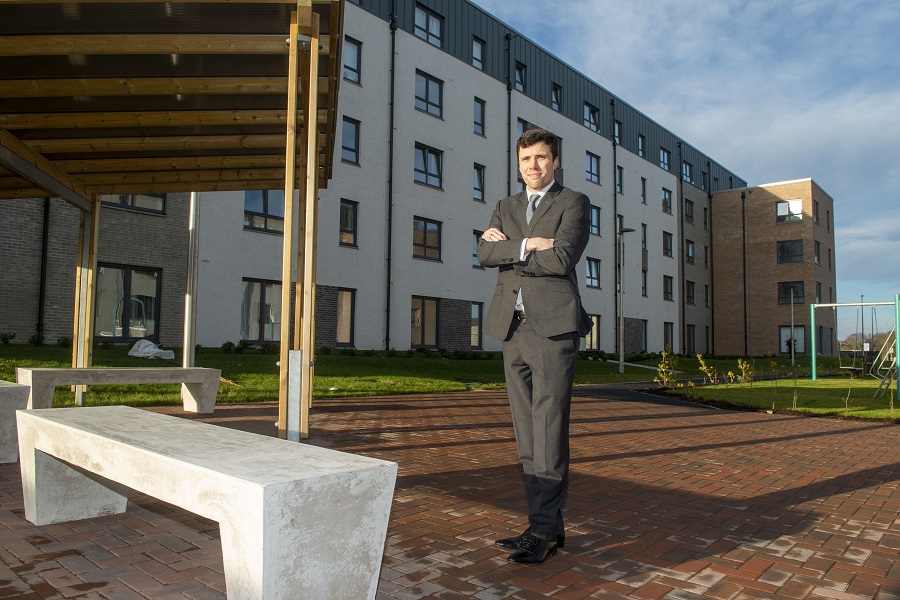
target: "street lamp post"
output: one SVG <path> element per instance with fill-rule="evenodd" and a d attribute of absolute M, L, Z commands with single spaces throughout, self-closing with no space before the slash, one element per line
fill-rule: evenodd
<path fill-rule="evenodd" d="M 619 318 L 618 330 L 619 338 L 618 342 L 619 350 L 619 374 L 624 373 L 624 299 L 623 278 L 622 274 L 624 263 L 624 234 L 635 231 L 633 228 L 623 228 L 619 222 L 617 235 L 618 249 L 618 272 Z"/>

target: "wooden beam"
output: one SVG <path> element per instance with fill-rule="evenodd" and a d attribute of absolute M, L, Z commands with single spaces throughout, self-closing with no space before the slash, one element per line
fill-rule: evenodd
<path fill-rule="evenodd" d="M 83 185 L 67 173 L 55 166 L 38 152 L 27 145 L 6 130 L 0 130 L 0 164 L 45 192 L 44 196 L 57 196 L 72 204 L 88 215 L 92 209 L 92 204 L 89 193 Z"/>
<path fill-rule="evenodd" d="M 131 172 L 135 173 L 146 172 L 159 172 L 189 170 L 254 168 L 284 168 L 284 154 L 231 155 L 219 156 L 178 156 L 149 158 L 143 157 L 99 159 L 65 160 L 54 161 L 54 165 L 71 174 Z"/>
<path fill-rule="evenodd" d="M 178 78 L 127 78 L 83 79 L 44 79 L 6 80 L 0 88 L 0 97 L 7 98 L 61 97 L 148 96 L 171 95 L 271 94 L 282 95 L 287 93 L 287 77 L 180 77 Z"/>
<path fill-rule="evenodd" d="M 222 150 L 248 149 L 252 150 L 265 149 L 284 150 L 284 137 L 279 134 L 259 135 L 174 136 L 148 137 L 58 139 L 28 140 L 27 145 L 37 152 L 48 155 L 58 153 L 137 152 L 164 151 L 204 151 L 216 153 Z M 324 136 L 320 136 L 320 144 L 324 142 Z"/>
<path fill-rule="evenodd" d="M 232 35 L 210 34 L 113 34 L 91 35 L 16 35 L 0 37 L 0 56 L 10 56 L 99 55 L 187 54 L 287 54 L 286 35 Z"/>
<path fill-rule="evenodd" d="M 233 126 L 284 125 L 286 121 L 286 114 L 284 110 L 216 110 L 212 111 L 186 110 L 184 111 L 155 111 L 141 112 L 131 111 L 109 112 L 33 113 L 0 114 L 0 127 L 11 130 L 26 129 L 73 129 L 139 127 L 169 127 L 188 126 L 192 127 L 215 126 Z M 317 118 L 324 120 L 324 113 Z"/>

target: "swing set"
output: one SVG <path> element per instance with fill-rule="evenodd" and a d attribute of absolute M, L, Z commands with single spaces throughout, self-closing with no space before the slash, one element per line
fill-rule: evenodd
<path fill-rule="evenodd" d="M 840 368 L 850 370 L 855 373 L 867 374 L 882 381 L 872 397 L 881 397 L 894 382 L 900 387 L 900 363 L 897 359 L 900 354 L 900 338 L 897 334 L 897 325 L 900 321 L 900 294 L 896 294 L 893 302 L 874 302 L 815 304 L 810 304 L 810 322 L 811 374 L 812 380 L 816 381 L 816 339 L 815 312 L 817 308 L 832 308 L 836 323 L 836 308 L 841 307 L 857 306 L 857 333 L 852 358 L 852 364 L 845 366 L 843 357 L 839 349 Z M 894 306 L 894 326 L 871 362 L 867 362 L 867 349 L 861 347 L 862 337 L 860 333 L 864 328 L 865 315 L 862 311 L 863 307 L 871 307 L 873 334 L 877 334 L 876 306 Z M 862 358 L 861 365 L 857 367 L 857 357 Z"/>

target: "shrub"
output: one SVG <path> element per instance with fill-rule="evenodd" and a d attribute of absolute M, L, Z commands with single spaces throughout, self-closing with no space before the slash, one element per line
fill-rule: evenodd
<path fill-rule="evenodd" d="M 28 341 L 31 345 L 39 347 L 44 346 L 44 341 L 45 339 L 43 333 L 36 333 L 30 337 Z"/>
<path fill-rule="evenodd" d="M 0 335 L 0 343 L 5 346 L 9 346 L 12 340 L 15 339 L 16 335 L 14 332 L 2 332 Z"/>
<path fill-rule="evenodd" d="M 332 348 L 328 346 L 323 346 L 318 349 L 318 353 L 324 356 L 326 356 L 330 354 L 332 350 Z"/>
<path fill-rule="evenodd" d="M 657 370 L 657 374 L 653 380 L 662 387 L 670 388 L 675 386 L 676 382 L 676 369 L 678 361 L 677 357 L 671 353 L 671 348 L 667 345 L 661 354 L 661 358 Z"/>
<path fill-rule="evenodd" d="M 232 353 L 235 349 L 235 347 L 236 347 L 234 343 L 230 341 L 226 341 L 221 345 L 221 349 L 222 349 L 224 353 L 228 354 Z"/>
<path fill-rule="evenodd" d="M 62 336 L 57 339 L 58 346 L 71 349 L 73 341 L 71 337 L 67 336 Z"/>

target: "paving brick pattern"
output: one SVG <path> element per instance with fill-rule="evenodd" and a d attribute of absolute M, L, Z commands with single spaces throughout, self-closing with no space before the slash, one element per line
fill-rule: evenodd
<path fill-rule="evenodd" d="M 715 599 L 900 599 L 900 428 L 889 424 L 718 410 L 659 399 L 623 388 L 578 388 L 572 412 L 572 466 L 566 547 L 542 566 L 518 566 L 507 563 L 506 554 L 493 546 L 494 539 L 519 532 L 526 526 L 521 480 L 505 392 L 316 401 L 310 443 L 399 462 L 400 468 L 377 600 L 476 598 L 481 600 L 554 598 Z M 42 527 L 24 521 L 18 465 L 1 465 L 0 470 L 0 599 L 224 599 L 225 588 L 217 524 L 145 496 L 136 495 L 124 514 Z M 274 436 L 277 406 L 267 405 L 220 405 L 212 416 L 187 414 L 174 407 L 153 410 Z"/>

